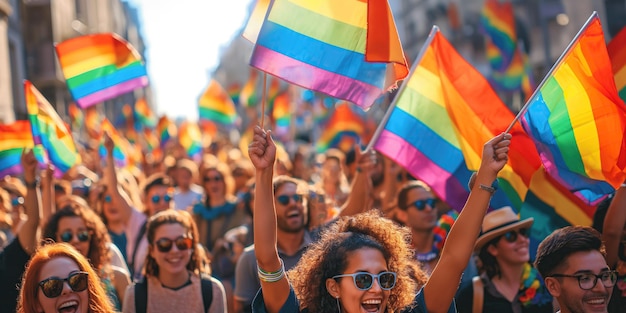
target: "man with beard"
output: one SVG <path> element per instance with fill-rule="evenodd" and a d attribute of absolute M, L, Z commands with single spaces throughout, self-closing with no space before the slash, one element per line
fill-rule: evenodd
<path fill-rule="evenodd" d="M 285 270 L 291 269 L 299 261 L 307 247 L 313 240 L 312 234 L 307 231 L 305 194 L 308 192 L 306 182 L 283 175 L 275 178 L 273 182 L 274 196 L 277 218 L 277 243 L 279 256 L 284 262 Z M 254 250 L 254 245 L 245 249 L 236 266 L 235 296 L 237 312 L 251 312 L 250 305 L 261 285 L 257 273 L 257 265 Z"/>
<path fill-rule="evenodd" d="M 613 288 L 617 279 L 616 272 L 611 270 L 605 261 L 604 248 L 600 233 L 591 227 L 581 226 L 568 226 L 555 231 L 541 242 L 538 249 L 535 266 L 544 278 L 546 287 L 552 296 L 557 299 L 562 313 L 606 312 Z"/>

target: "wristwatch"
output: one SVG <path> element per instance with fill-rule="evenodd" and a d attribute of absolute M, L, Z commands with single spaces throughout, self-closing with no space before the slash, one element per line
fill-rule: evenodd
<path fill-rule="evenodd" d="M 27 188 L 30 189 L 34 189 L 38 187 L 39 187 L 40 183 L 40 179 L 41 178 L 37 177 L 33 180 L 35 181 L 30 182 L 25 179 L 24 178 L 24 183 Z"/>

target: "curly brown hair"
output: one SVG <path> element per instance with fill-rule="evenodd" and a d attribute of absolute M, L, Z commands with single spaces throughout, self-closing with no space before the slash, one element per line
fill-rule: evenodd
<path fill-rule="evenodd" d="M 320 240 L 310 246 L 296 266 L 288 274 L 302 308 L 306 308 L 311 312 L 337 312 L 336 299 L 327 291 L 325 282 L 329 278 L 343 273 L 347 266 L 349 253 L 365 247 L 373 248 L 381 251 L 387 263 L 389 271 L 396 272 L 397 280 L 395 287 L 391 290 L 387 305 L 387 312 L 398 312 L 412 303 L 416 293 L 416 282 L 412 277 L 416 268 L 411 266 L 412 258 L 412 253 L 408 243 L 411 238 L 408 230 L 383 217 L 376 211 L 370 211 L 355 216 L 343 217 L 324 231 L 321 235 Z"/>
<path fill-rule="evenodd" d="M 156 214 L 149 219 L 146 229 L 147 240 L 151 248 L 154 248 L 156 228 L 165 224 L 179 224 L 187 230 L 189 236 L 192 240 L 192 252 L 190 261 L 187 265 L 187 269 L 192 272 L 199 274 L 204 273 L 208 273 L 207 267 L 208 262 L 202 246 L 199 244 L 198 237 L 199 237 L 197 227 L 191 215 L 186 211 L 169 209 Z M 146 276 L 158 277 L 159 271 L 159 267 L 154 258 L 148 252 L 143 271 Z"/>
<path fill-rule="evenodd" d="M 106 227 L 98 215 L 94 211 L 90 209 L 86 201 L 78 196 L 72 195 L 62 197 L 59 202 L 63 207 L 57 210 L 54 214 L 50 216 L 43 228 L 43 235 L 42 233 L 43 244 L 50 243 L 50 240 L 55 241 L 57 240 L 59 221 L 64 217 L 78 217 L 83 220 L 90 234 L 89 249 L 88 254 L 85 256 L 96 270 L 104 270 L 106 266 L 110 264 L 110 259 L 109 250 L 107 246 L 111 241 Z"/>

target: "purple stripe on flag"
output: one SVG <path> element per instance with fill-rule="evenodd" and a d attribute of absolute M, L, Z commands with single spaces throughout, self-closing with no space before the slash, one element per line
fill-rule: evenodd
<path fill-rule="evenodd" d="M 96 104 L 113 98 L 117 96 L 134 90 L 135 89 L 149 85 L 147 76 L 142 77 L 136 78 L 102 90 L 89 95 L 77 100 L 77 104 L 84 109 L 91 106 Z"/>

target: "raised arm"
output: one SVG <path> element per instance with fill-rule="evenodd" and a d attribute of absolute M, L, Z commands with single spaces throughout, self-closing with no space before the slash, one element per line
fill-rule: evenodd
<path fill-rule="evenodd" d="M 43 228 L 48 219 L 56 210 L 56 206 L 54 194 L 54 167 L 52 164 L 48 164 L 46 170 L 43 174 L 41 178 L 41 194 L 42 214 L 40 220 L 40 227 Z"/>
<path fill-rule="evenodd" d="M 340 216 L 349 216 L 357 214 L 367 210 L 371 208 L 371 199 L 370 195 L 373 187 L 369 174 L 370 171 L 374 166 L 375 159 L 373 158 L 371 153 L 363 153 L 358 146 L 355 149 L 357 165 L 357 169 L 351 184 L 350 192 L 348 198 L 342 207 L 340 212 Z"/>
<path fill-rule="evenodd" d="M 29 152 L 24 151 L 21 157 L 21 161 L 24 171 L 24 180 L 27 187 L 27 191 L 24 204 L 27 216 L 27 220 L 18 232 L 18 238 L 20 244 L 26 253 L 31 254 L 37 249 L 38 231 L 41 214 L 40 209 L 40 201 L 41 203 L 39 188 L 36 173 L 37 161 L 32 150 L 28 151 Z"/>
<path fill-rule="evenodd" d="M 276 273 L 281 270 L 281 263 L 277 249 L 277 224 L 273 196 L 273 169 L 276 156 L 276 147 L 271 137 L 271 131 L 266 132 L 257 125 L 254 129 L 254 136 L 248 150 L 249 156 L 256 170 L 255 185 L 255 212 L 253 217 L 255 253 L 259 270 L 269 273 Z M 280 280 L 273 282 L 268 282 L 261 279 L 261 285 L 264 301 L 267 311 L 271 313 L 278 312 L 290 293 L 287 279 L 284 275 Z"/>
<path fill-rule="evenodd" d="M 488 190 L 496 179 L 498 172 L 507 164 L 511 134 L 500 134 L 486 143 L 483 148 L 481 165 L 476 175 L 476 179 L 465 205 L 451 229 L 443 249 L 441 257 L 424 288 L 424 295 L 428 312 L 447 312 L 457 289 L 463 271 L 469 262 L 475 242 L 479 234 L 482 221 L 488 207 L 492 193 Z"/>
<path fill-rule="evenodd" d="M 121 211 L 126 222 L 130 219 L 132 212 L 132 208 L 130 205 L 130 200 L 126 197 L 124 197 L 120 191 L 115 166 L 113 154 L 114 148 L 114 143 L 109 134 L 105 132 L 104 137 L 104 144 L 107 151 L 107 165 L 105 169 L 105 183 L 107 187 L 107 191 L 110 192 L 111 198 L 111 205 Z"/>
<path fill-rule="evenodd" d="M 608 266 L 614 269 L 619 259 L 619 246 L 621 242 L 624 227 L 626 224 L 626 187 L 622 187 L 617 189 L 606 214 L 603 225 L 602 238 L 605 244 L 606 250 L 606 259 Z"/>

